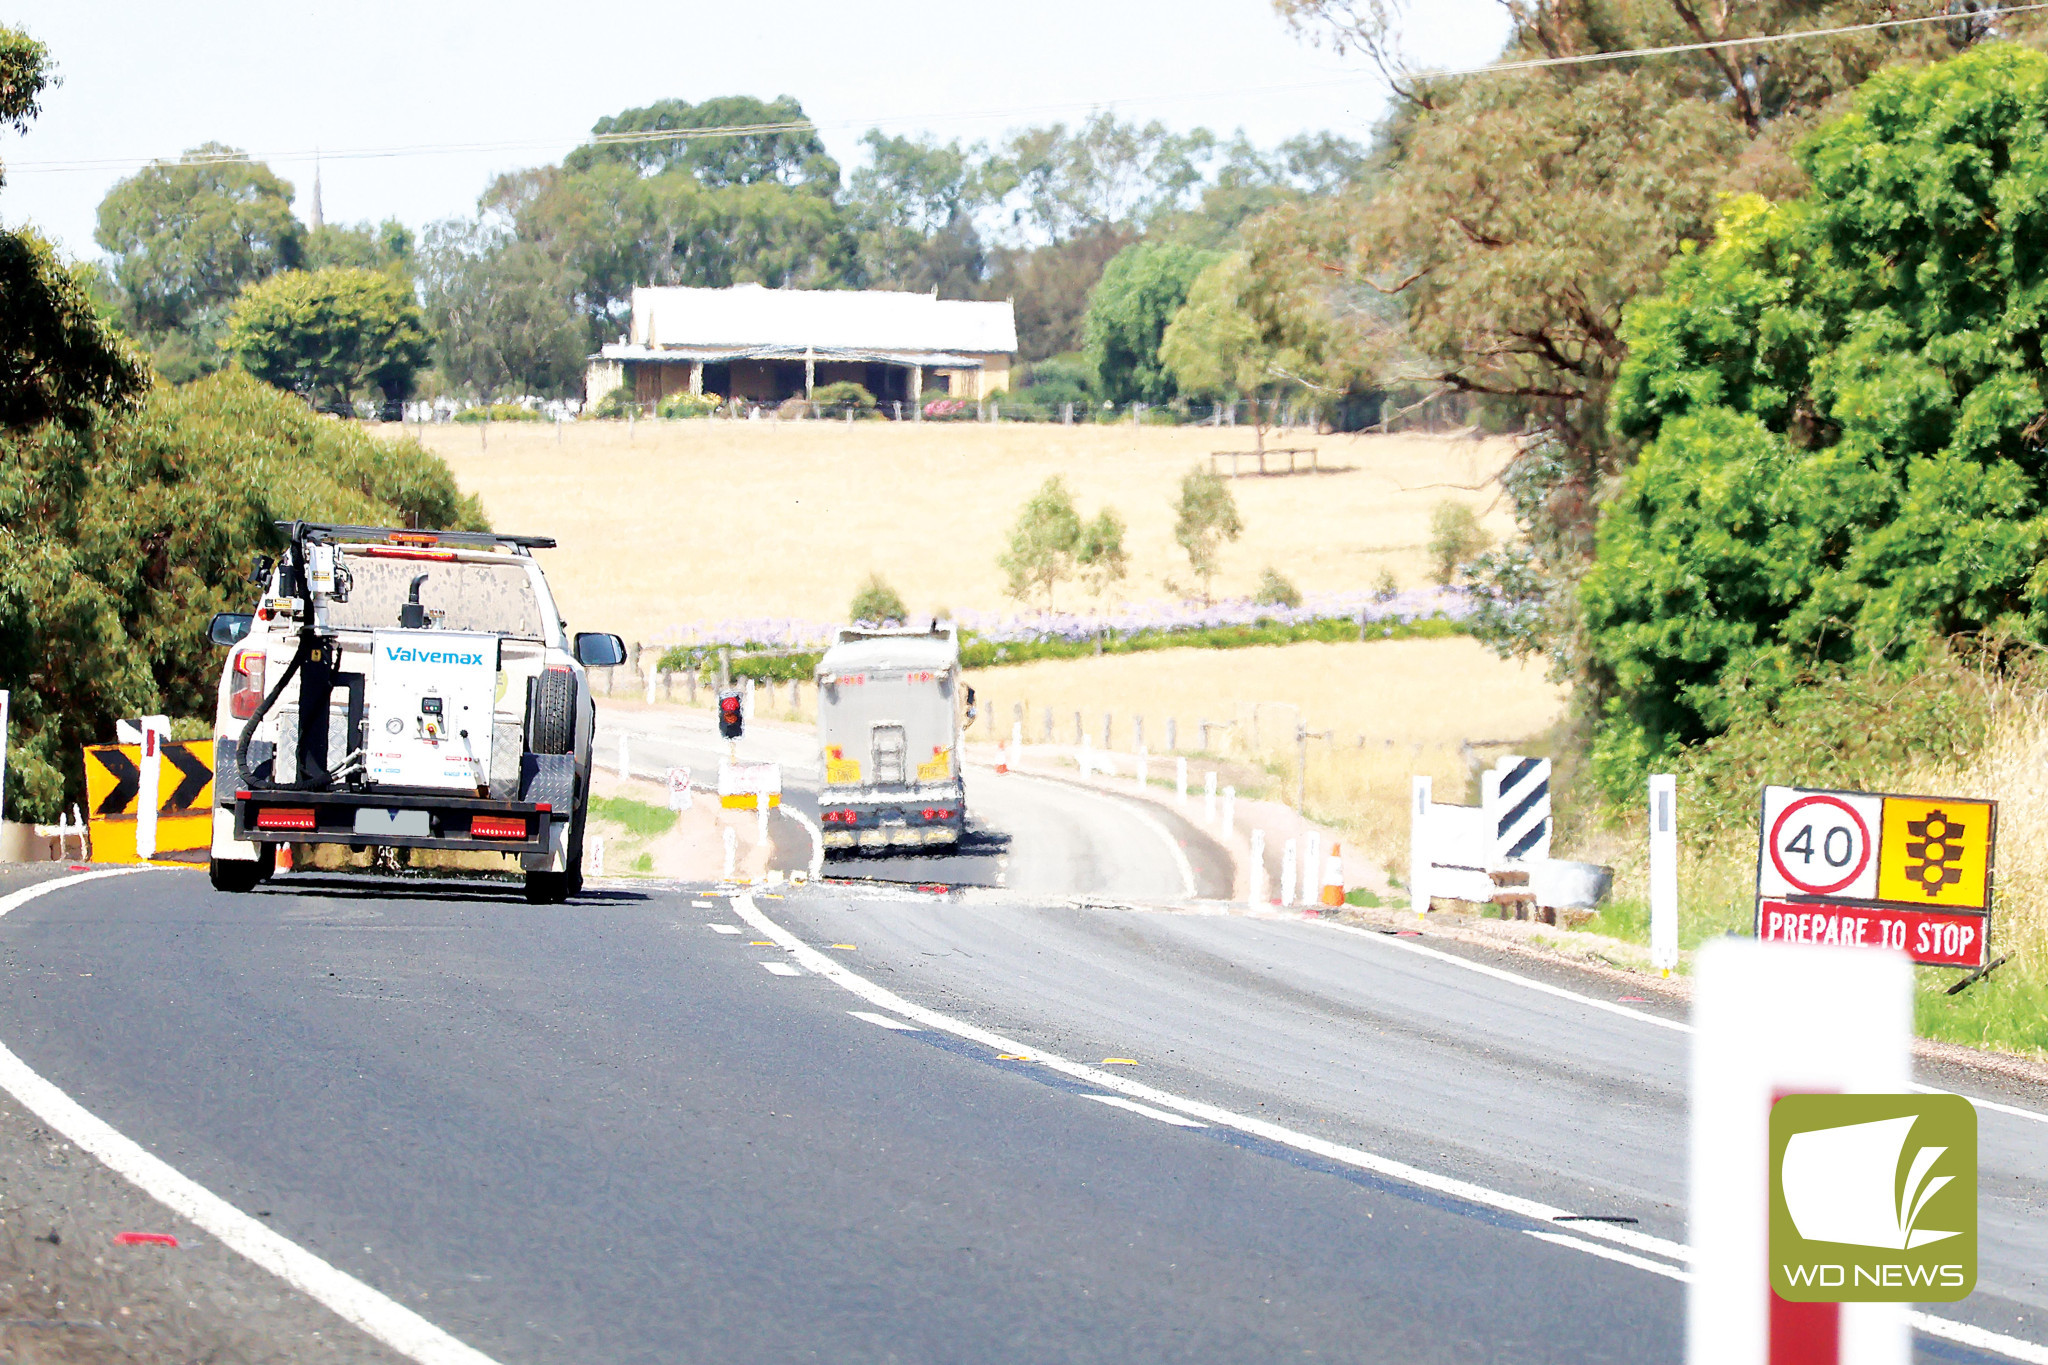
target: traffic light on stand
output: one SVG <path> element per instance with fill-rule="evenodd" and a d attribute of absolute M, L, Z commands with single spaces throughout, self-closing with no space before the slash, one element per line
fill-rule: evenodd
<path fill-rule="evenodd" d="M 721 692 L 718 700 L 719 728 L 721 737 L 734 741 L 742 736 L 743 729 L 742 696 L 738 691 Z"/>

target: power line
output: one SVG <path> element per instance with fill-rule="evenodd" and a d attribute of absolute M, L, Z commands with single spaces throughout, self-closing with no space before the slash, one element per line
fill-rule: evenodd
<path fill-rule="evenodd" d="M 1416 73 L 1419 77 L 1443 79 L 1487 76 L 1827 38 L 1927 24 L 1989 19 L 2048 10 L 2048 0 L 2032 3 L 1690 43 L 1524 60 Z M 4 161 L 8 175 L 137 169 L 155 165 L 195 165 L 322 160 L 370 160 L 442 155 L 472 155 L 560 148 L 565 138 L 447 143 L 423 143 L 336 150 L 189 153 L 176 157 L 135 157 Z M 1375 75 L 1363 74 L 1338 79 L 1155 94 L 1108 101 L 1078 101 L 945 115 L 949 122 L 986 122 L 1153 103 L 1226 98 L 1355 85 L 1380 79 Z M 582 135 L 572 145 L 629 146 L 743 136 L 887 126 L 928 125 L 930 116 L 915 115 L 823 123 L 810 119 L 699 128 L 685 128 Z"/>

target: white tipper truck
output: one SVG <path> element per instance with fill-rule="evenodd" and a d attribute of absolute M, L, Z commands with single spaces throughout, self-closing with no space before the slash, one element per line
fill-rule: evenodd
<path fill-rule="evenodd" d="M 558 902 L 579 891 L 595 708 L 584 670 L 623 662 L 624 644 L 606 633 L 568 636 L 532 551 L 555 543 L 542 537 L 280 522 L 287 544 L 281 557 L 252 574 L 263 588 L 254 612 L 216 615 L 210 637 L 227 647 L 215 717 L 216 794 L 210 875 L 216 889 L 247 892 L 272 873 L 279 844 L 335 843 L 361 850 L 427 848 L 499 853 L 524 873 L 528 900 Z"/>
<path fill-rule="evenodd" d="M 822 783 L 819 800 L 823 843 L 827 854 L 957 846 L 964 828 L 966 799 L 961 766 L 961 734 L 974 718 L 972 690 L 962 682 L 956 629 L 950 622 L 934 622 L 925 629 L 843 627 L 816 667 Z"/>

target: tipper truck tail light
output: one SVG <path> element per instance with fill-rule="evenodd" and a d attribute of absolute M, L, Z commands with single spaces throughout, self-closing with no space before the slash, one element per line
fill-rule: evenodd
<path fill-rule="evenodd" d="M 265 692 L 266 656 L 259 650 L 248 650 L 236 654 L 231 672 L 229 703 L 230 715 L 235 719 L 246 720 L 253 716 L 261 704 Z"/>
<path fill-rule="evenodd" d="M 524 841 L 529 837 L 527 823 L 524 818 L 487 815 L 476 815 L 471 819 L 470 831 L 473 838 Z"/>

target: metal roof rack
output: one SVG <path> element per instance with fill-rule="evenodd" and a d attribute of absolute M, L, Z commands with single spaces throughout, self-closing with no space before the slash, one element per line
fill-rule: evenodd
<path fill-rule="evenodd" d="M 507 544 L 523 549 L 557 548 L 555 538 L 484 532 L 436 530 L 399 527 L 375 527 L 305 522 L 278 521 L 274 525 L 289 538 L 295 525 L 307 531 L 320 532 L 336 540 L 359 541 L 385 541 L 402 538 L 418 543 L 430 539 L 433 544 L 487 549 Z"/>

